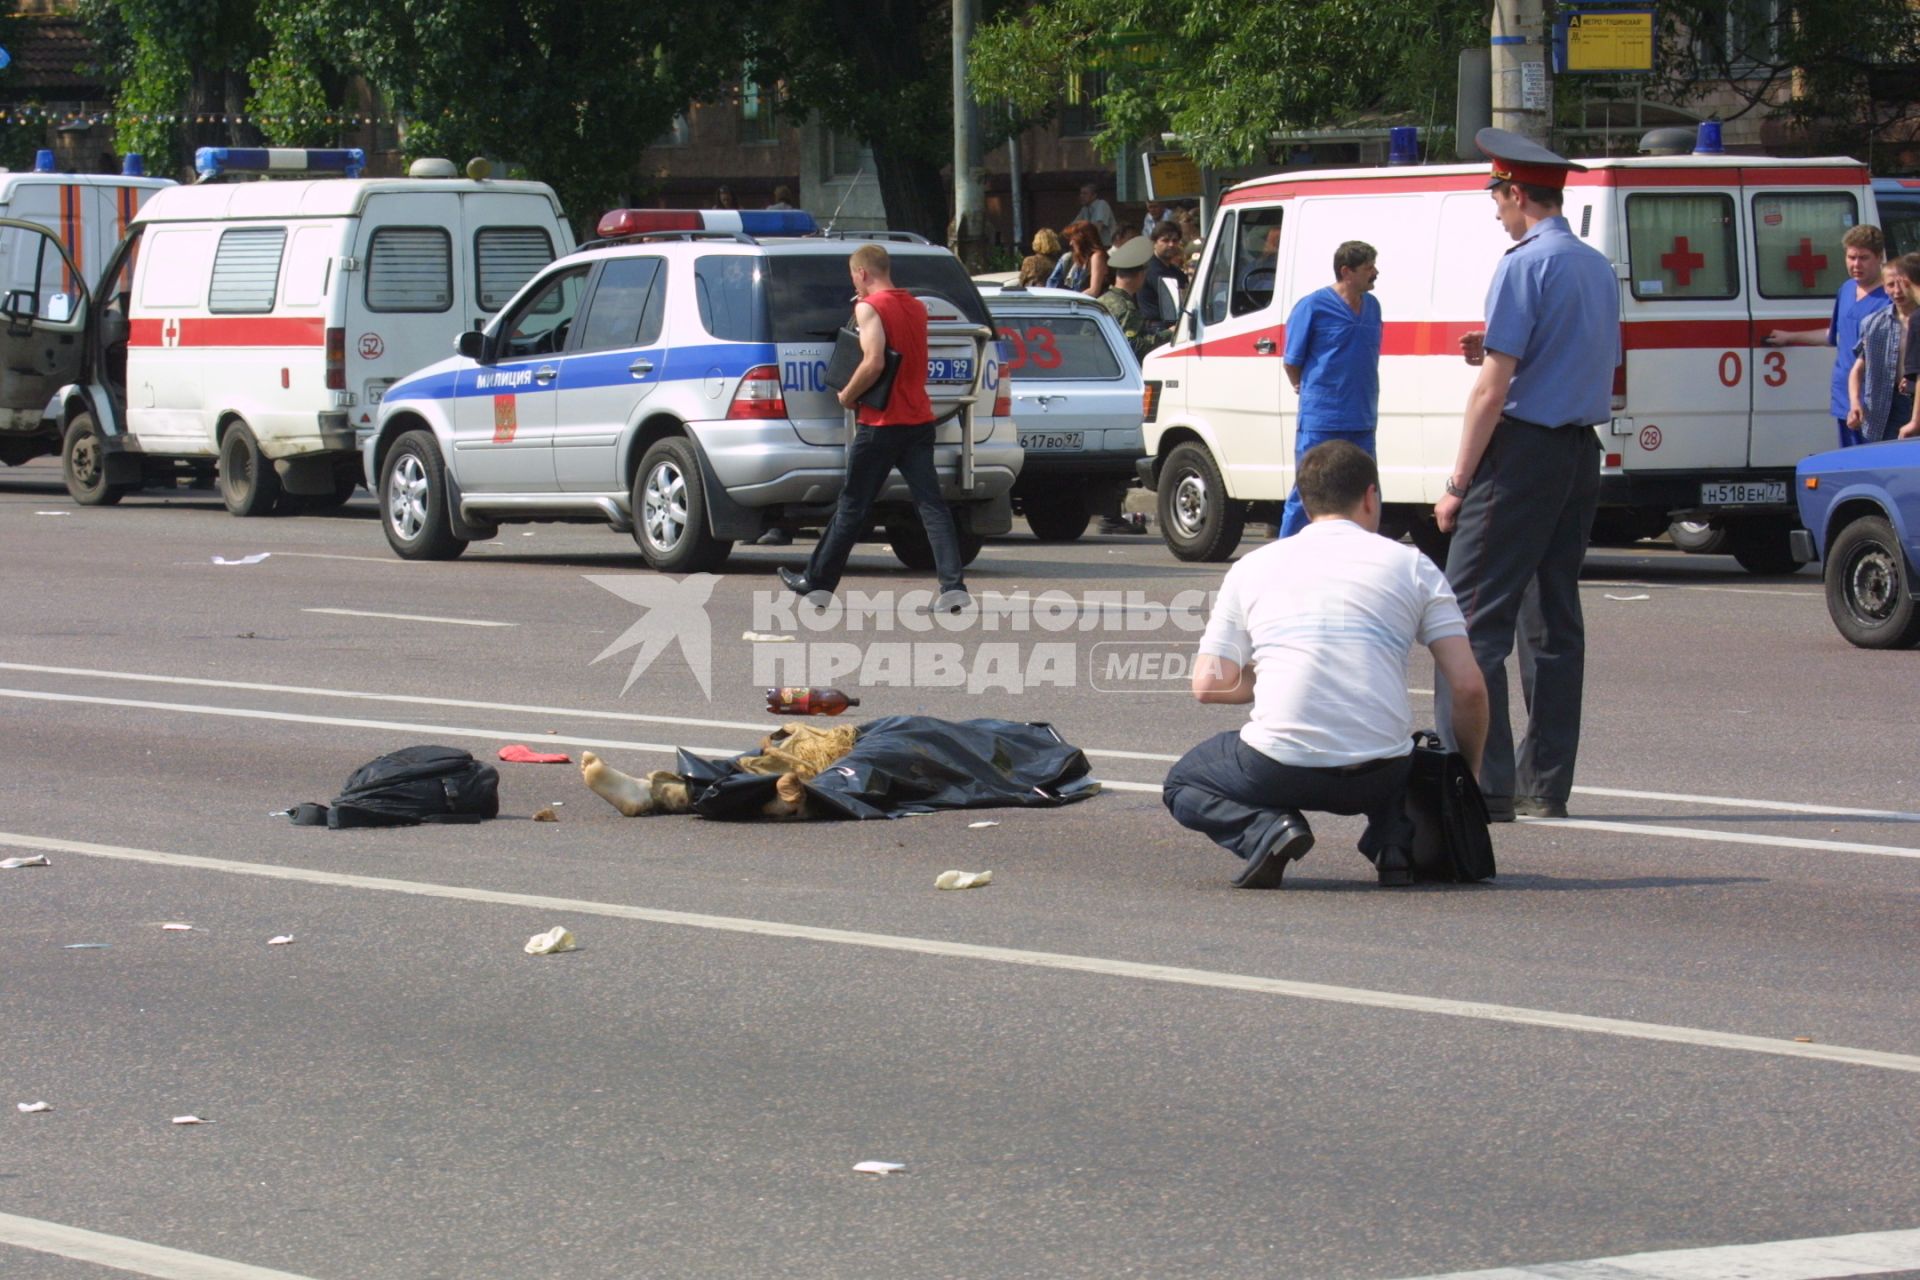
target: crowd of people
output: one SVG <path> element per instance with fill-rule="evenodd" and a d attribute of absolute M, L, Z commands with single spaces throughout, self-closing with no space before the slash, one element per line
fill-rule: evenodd
<path fill-rule="evenodd" d="M 1041 228 L 1030 241 L 1031 252 L 1022 262 L 1017 282 L 1024 287 L 1064 288 L 1089 295 L 1116 316 L 1136 356 L 1170 340 L 1203 238 L 1197 206 L 1150 200 L 1141 224 L 1123 223 L 1090 183 L 1080 188 L 1081 207 L 1062 229 Z"/>

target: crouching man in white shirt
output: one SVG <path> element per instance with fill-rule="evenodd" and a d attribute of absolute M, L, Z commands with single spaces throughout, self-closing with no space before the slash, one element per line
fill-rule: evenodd
<path fill-rule="evenodd" d="M 1248 723 L 1200 743 L 1173 766 L 1164 782 L 1163 801 L 1180 824 L 1205 835 L 1246 861 L 1236 887 L 1279 888 L 1287 865 L 1309 851 L 1315 840 L 1302 810 L 1367 816 L 1359 850 L 1374 862 L 1381 886 L 1410 884 L 1412 824 L 1404 806 L 1412 746 L 1407 664 L 1414 643 L 1426 645 L 1452 696 L 1454 734 L 1460 751 L 1477 776 L 1487 728 L 1487 693 L 1460 610 L 1441 570 L 1417 550 L 1378 536 L 1381 503 L 1375 459 L 1349 441 L 1331 441 L 1307 451 L 1297 474 L 1298 491 L 1312 522 L 1295 537 L 1257 548 L 1229 569 L 1200 647 L 1191 688 L 1199 702 L 1253 705 Z"/>

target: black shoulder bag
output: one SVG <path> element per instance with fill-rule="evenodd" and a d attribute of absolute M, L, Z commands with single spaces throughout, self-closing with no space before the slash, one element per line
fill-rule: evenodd
<path fill-rule="evenodd" d="M 1416 879 L 1432 881 L 1475 882 L 1495 877 L 1496 867 L 1485 800 L 1463 756 L 1446 749 L 1435 732 L 1422 730 L 1413 735 L 1414 745 L 1406 808 L 1416 827 L 1411 855 Z"/>

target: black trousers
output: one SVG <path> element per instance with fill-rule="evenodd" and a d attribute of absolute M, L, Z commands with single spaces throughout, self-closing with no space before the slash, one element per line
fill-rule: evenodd
<path fill-rule="evenodd" d="M 1589 426 L 1543 427 L 1504 417 L 1497 426 L 1463 503 L 1445 569 L 1466 619 L 1471 647 L 1489 690 L 1489 726 L 1480 780 L 1483 793 L 1495 804 L 1521 795 L 1566 802 L 1572 787 L 1581 724 L 1584 676 L 1584 621 L 1577 588 L 1598 497 L 1600 449 Z M 1516 752 L 1511 724 L 1505 662 L 1517 641 L 1527 728 Z M 1436 710 L 1441 735 L 1453 747 L 1450 698 L 1443 680 L 1437 685 Z"/>
<path fill-rule="evenodd" d="M 1410 848 L 1414 829 L 1404 806 L 1412 756 L 1390 757 L 1345 769 L 1320 769 L 1283 764 L 1246 745 L 1235 731 L 1226 731 L 1199 743 L 1172 766 L 1163 785 L 1163 802 L 1181 826 L 1201 833 L 1245 860 L 1271 844 L 1285 820 L 1304 821 L 1302 810 L 1348 815 L 1365 814 L 1369 822 L 1358 847 L 1370 858 L 1386 845 Z"/>
<path fill-rule="evenodd" d="M 964 590 L 962 559 L 953 514 L 941 494 L 934 458 L 935 426 L 930 423 L 914 426 L 857 427 L 848 455 L 846 475 L 831 523 L 812 554 L 805 574 L 811 586 L 829 591 L 836 589 L 854 546 L 868 530 L 872 506 L 896 468 L 906 482 L 929 539 L 941 591 Z"/>

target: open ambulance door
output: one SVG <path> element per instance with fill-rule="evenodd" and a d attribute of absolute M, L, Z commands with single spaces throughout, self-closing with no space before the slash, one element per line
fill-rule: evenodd
<path fill-rule="evenodd" d="M 79 381 L 84 355 L 83 337 L 90 301 L 85 282 L 65 248 L 50 230 L 30 221 L 0 217 L 0 359 L 0 410 L 39 413 L 60 387 Z"/>

